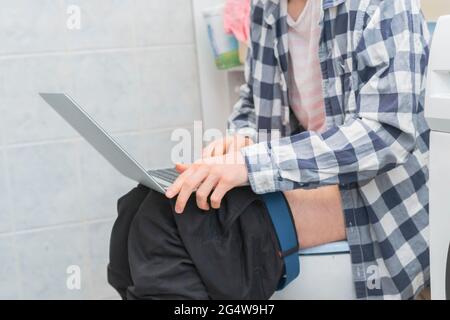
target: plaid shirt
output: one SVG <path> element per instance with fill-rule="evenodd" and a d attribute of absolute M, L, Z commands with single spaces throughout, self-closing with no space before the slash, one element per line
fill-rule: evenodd
<path fill-rule="evenodd" d="M 352 262 L 353 275 L 357 299 L 408 299 L 414 297 L 429 281 L 428 216 L 428 169 L 429 129 L 424 118 L 424 105 L 426 74 L 429 51 L 429 33 L 420 8 L 419 0 L 323 0 L 322 29 L 319 53 L 323 78 L 323 89 L 327 119 L 327 131 L 321 134 L 303 130 L 290 111 L 288 97 L 288 41 L 287 12 L 281 12 L 279 0 L 253 0 L 252 7 L 251 43 L 246 68 L 246 82 L 241 91 L 241 97 L 229 121 L 230 131 L 252 137 L 258 143 L 242 150 L 246 159 L 251 186 L 256 193 L 265 193 L 303 188 L 314 188 L 327 185 L 340 185 Z M 261 133 L 268 135 L 261 139 Z"/>

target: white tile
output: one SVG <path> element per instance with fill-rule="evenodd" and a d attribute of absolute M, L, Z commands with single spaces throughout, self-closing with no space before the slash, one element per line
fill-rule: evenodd
<path fill-rule="evenodd" d="M 25 53 L 47 51 L 60 51 L 65 49 L 65 42 L 64 35 L 65 27 L 64 13 L 60 0 L 2 0 L 1 4 L 0 19 L 0 39 L 2 39 L 2 44 L 0 47 L 0 53 Z"/>
<path fill-rule="evenodd" d="M 18 235 L 16 239 L 23 295 L 23 299 L 85 299 L 89 297 L 90 287 L 88 256 L 87 234 L 85 226 L 76 226 L 74 227 L 67 227 L 28 233 Z M 69 289 L 67 282 L 69 276 L 75 274 L 68 274 L 68 267 L 75 266 L 79 267 L 81 284 L 80 290 L 75 288 Z"/>
<path fill-rule="evenodd" d="M 83 220 L 84 216 L 81 204 L 81 191 L 79 180 L 78 143 L 55 143 L 42 145 L 13 148 L 7 150 L 8 168 L 11 179 L 11 192 L 13 215 L 16 229 L 21 230 L 44 226 L 55 225 Z"/>
<path fill-rule="evenodd" d="M 4 158 L 4 152 L 0 148 L 0 234 L 3 233 L 10 232 L 12 229 L 12 225 L 10 205 L 9 196 L 9 191 L 7 187 L 7 179 L 5 163 Z"/>
<path fill-rule="evenodd" d="M 201 118 L 200 100 L 192 17 L 191 1 L 185 0 L 164 1 L 152 0 L 3 0 L 0 12 L 0 54 L 28 53 L 47 53 L 34 55 L 0 57 L 0 299 L 73 299 L 86 298 L 103 299 L 117 298 L 117 294 L 106 282 L 110 230 L 117 213 L 116 205 L 117 199 L 137 184 L 122 176 L 84 142 L 51 142 L 55 140 L 78 137 L 77 133 L 38 96 L 38 92 L 67 92 L 73 97 L 133 155 L 146 169 L 172 166 L 171 151 L 176 142 L 169 140 L 173 127 L 186 126 Z M 80 265 L 82 272 L 82 291 L 68 291 L 66 270 L 69 265 Z M 69 3 L 81 7 L 81 31 L 69 31 L 66 25 L 67 15 L 66 10 Z M 77 225 L 69 227 L 65 224 L 107 218 L 111 221 Z M 11 192 L 8 196 L 5 169 L 9 176 Z M 127 49 L 136 45 L 156 47 L 134 50 Z M 89 49 L 106 49 L 121 48 L 126 50 L 106 50 L 93 52 Z M 5 235 L 12 231 L 17 228 L 16 236 Z M 6 160 L 3 164 L 2 149 Z"/>
<path fill-rule="evenodd" d="M 67 38 L 67 45 L 70 50 L 107 48 L 118 48 L 134 46 L 133 27 L 133 0 L 63 0 L 66 9 L 72 5 L 78 6 L 80 10 L 80 29 L 65 29 L 65 34 Z"/>
<path fill-rule="evenodd" d="M 194 120 L 201 120 L 201 114 L 197 68 L 194 48 L 190 46 L 186 46 L 178 49 L 169 49 L 147 50 L 138 53 L 138 65 L 141 73 L 142 81 L 142 106 L 144 111 L 143 122 L 143 128 L 162 128 L 176 126 L 182 124 L 192 124 Z"/>
<path fill-rule="evenodd" d="M 0 237 L 0 300 L 6 300 L 19 299 L 20 291 L 19 280 L 16 267 L 17 263 L 15 251 L 14 246 L 14 241 L 12 236 L 4 237 Z"/>
<path fill-rule="evenodd" d="M 81 175 L 83 199 L 85 200 L 86 215 L 88 219 L 112 218 L 117 216 L 117 200 L 132 188 L 138 184 L 123 176 L 104 159 L 96 150 L 86 143 L 83 143 L 81 150 Z M 137 136 L 133 135 L 126 135 L 117 139 L 130 154 L 135 155 L 139 147 L 139 141 Z"/>
<path fill-rule="evenodd" d="M 153 0 L 136 0 L 136 9 L 134 15 L 134 20 L 136 32 L 136 37 L 138 45 L 148 46 L 153 45 L 179 44 L 194 43 L 193 17 L 191 1 L 185 0 L 173 0 L 169 1 Z"/>
<path fill-rule="evenodd" d="M 72 92 L 72 81 L 67 75 L 67 65 L 64 57 L 59 55 L 53 56 L 35 56 L 24 58 L 0 59 L 0 76 L 4 85 L 0 89 L 0 109 L 2 116 L 3 131 L 5 143 L 10 144 L 25 142 L 49 140 L 53 139 L 73 137 L 77 136 L 76 132 L 48 105 L 42 99 L 37 93 L 42 92 Z"/>
<path fill-rule="evenodd" d="M 140 108 L 138 104 L 139 88 L 139 78 L 133 53 L 125 52 L 109 52 L 107 53 L 83 54 L 74 55 L 70 57 L 70 73 L 69 77 L 73 79 L 75 87 L 74 94 L 74 98 L 106 129 L 111 132 L 120 132 L 124 131 L 135 130 L 139 127 L 140 119 Z"/>
<path fill-rule="evenodd" d="M 88 225 L 88 229 L 89 257 L 91 268 L 90 267 L 91 274 L 90 276 L 92 289 L 90 298 L 97 300 L 100 299 L 108 299 L 118 296 L 117 292 L 107 283 L 107 266 L 109 262 L 109 245 L 112 227 L 113 225 L 113 220 L 110 221 L 93 223 Z"/>

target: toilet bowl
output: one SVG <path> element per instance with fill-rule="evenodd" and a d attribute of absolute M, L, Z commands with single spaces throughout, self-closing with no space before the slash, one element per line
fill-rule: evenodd
<path fill-rule="evenodd" d="M 301 271 L 299 277 L 286 288 L 275 293 L 271 299 L 276 300 L 311 300 L 315 299 L 322 300 L 351 300 L 356 298 L 352 275 L 352 268 L 349 247 L 347 241 L 339 241 L 299 251 L 300 267 Z"/>

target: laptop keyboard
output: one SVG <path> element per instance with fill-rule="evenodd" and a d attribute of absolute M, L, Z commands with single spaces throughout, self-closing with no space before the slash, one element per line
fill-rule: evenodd
<path fill-rule="evenodd" d="M 169 182 L 170 184 L 172 183 L 178 178 L 179 174 L 174 167 L 169 169 L 165 169 L 151 170 L 149 172 L 150 175 L 165 181 Z"/>

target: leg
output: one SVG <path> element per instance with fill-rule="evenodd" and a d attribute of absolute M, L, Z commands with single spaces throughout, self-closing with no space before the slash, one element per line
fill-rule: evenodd
<path fill-rule="evenodd" d="M 268 299 L 272 296 L 276 289 L 283 271 L 284 264 L 278 253 L 279 249 L 277 238 L 271 220 L 264 203 L 259 196 L 254 194 L 250 188 L 239 188 L 228 191 L 219 210 L 212 209 L 207 212 L 199 210 L 193 196 L 187 204 L 185 212 L 181 215 L 175 215 L 175 220 L 180 234 L 186 248 L 195 264 L 196 268 L 212 299 L 225 300 L 263 300 Z"/>
<path fill-rule="evenodd" d="M 164 195 L 151 191 L 140 207 L 131 225 L 128 241 L 129 262 L 132 282 L 127 291 L 127 299 L 134 299 L 269 299 L 276 288 L 283 269 L 283 262 L 277 253 L 279 250 L 275 233 L 263 203 L 248 187 L 243 189 L 230 191 L 221 209 L 205 212 L 198 209 L 195 198 L 191 197 L 183 214 L 175 214 L 172 203 Z"/>
<path fill-rule="evenodd" d="M 209 298 L 205 287 L 189 254 L 186 250 L 177 227 L 170 202 L 164 195 L 151 191 L 140 207 L 132 223 L 128 239 L 129 254 L 128 259 L 130 265 L 132 284 L 128 288 L 127 299 L 187 299 L 192 300 Z"/>
<path fill-rule="evenodd" d="M 123 299 L 126 299 L 126 293 L 127 289 L 132 283 L 128 258 L 128 238 L 130 227 L 141 205 L 149 193 L 149 189 L 140 185 L 119 199 L 117 208 L 118 210 L 118 217 L 115 221 L 110 240 L 110 262 L 108 266 L 108 281 L 118 292 Z"/>
<path fill-rule="evenodd" d="M 327 243 L 346 239 L 345 225 L 340 193 L 338 186 L 330 186 L 311 190 L 297 190 L 286 192 L 285 195 L 293 214 L 301 248 L 307 248 Z"/>

